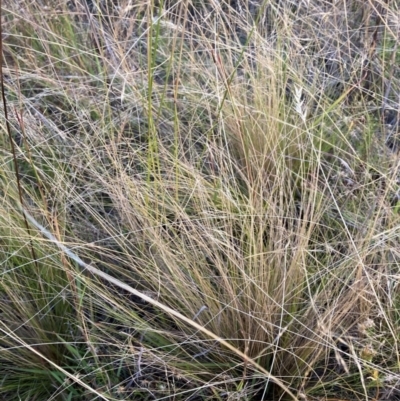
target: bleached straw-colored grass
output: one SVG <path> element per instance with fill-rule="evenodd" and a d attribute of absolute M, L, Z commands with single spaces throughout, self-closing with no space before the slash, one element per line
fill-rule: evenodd
<path fill-rule="evenodd" d="M 1 162 L 0 395 L 4 400 L 158 400 L 383 399 L 398 396 L 399 268 L 399 171 L 396 113 L 398 106 L 398 2 L 392 1 L 226 2 L 81 1 L 69 2 L 3 2 L 3 75 L 14 153 L 6 134 L 1 138 Z M 15 180 L 17 163 L 21 184 Z"/>

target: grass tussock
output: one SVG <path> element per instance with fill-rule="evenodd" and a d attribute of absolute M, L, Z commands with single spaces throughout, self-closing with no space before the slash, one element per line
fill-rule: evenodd
<path fill-rule="evenodd" d="M 2 109 L 0 242 L 0 397 L 5 400 L 201 400 L 356 399 L 395 400 L 400 396 L 399 349 L 399 138 L 398 1 L 202 1 L 91 1 L 52 2 L 4 1 L 2 12 L 4 93 L 11 130 L 7 131 Z"/>

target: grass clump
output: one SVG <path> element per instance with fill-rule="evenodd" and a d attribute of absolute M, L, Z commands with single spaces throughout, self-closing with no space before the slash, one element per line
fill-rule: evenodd
<path fill-rule="evenodd" d="M 322 1 L 152 2 L 94 1 L 3 3 L 3 74 L 11 131 L 1 139 L 2 211 L 0 215 L 1 266 L 0 295 L 0 393 L 3 400 L 43 400 L 169 400 L 382 399 L 398 396 L 399 215 L 398 112 L 399 71 L 397 65 L 398 1 Z"/>

